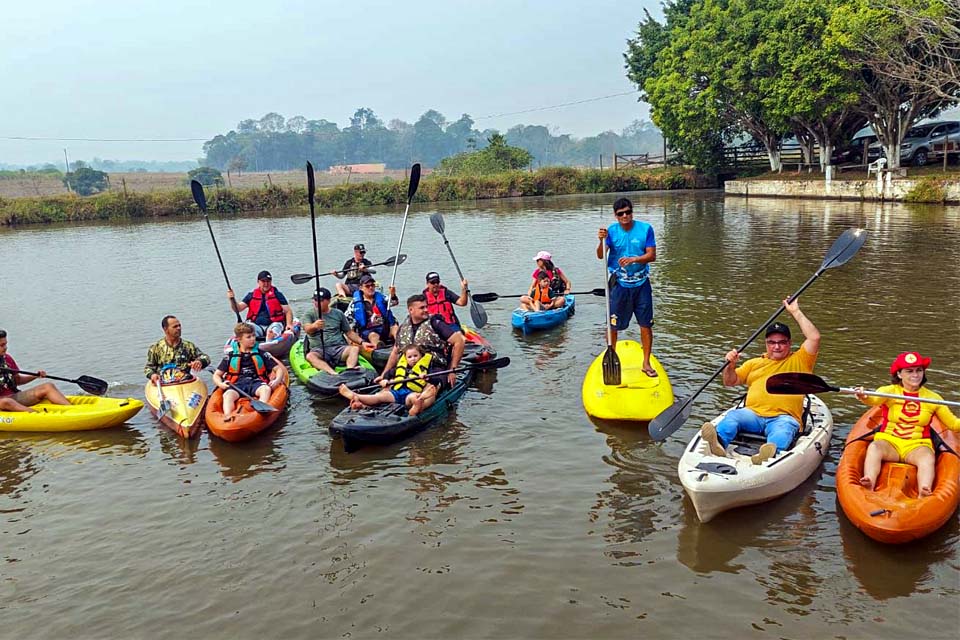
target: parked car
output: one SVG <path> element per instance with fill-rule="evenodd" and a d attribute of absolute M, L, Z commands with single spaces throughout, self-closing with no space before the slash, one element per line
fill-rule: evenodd
<path fill-rule="evenodd" d="M 914 126 L 906 134 L 901 144 L 900 159 L 901 165 L 925 166 L 934 155 L 933 150 L 933 144 L 943 144 L 944 140 L 948 135 L 951 139 L 960 138 L 960 121 L 940 121 Z M 883 150 L 878 141 L 869 147 L 869 160 L 873 161 L 883 155 Z"/>
<path fill-rule="evenodd" d="M 877 137 L 872 131 L 868 130 L 859 134 L 847 143 L 839 145 L 835 148 L 831 158 L 831 163 L 836 166 L 843 165 L 860 165 L 865 164 L 864 159 L 864 148 L 867 147 L 877 141 Z"/>

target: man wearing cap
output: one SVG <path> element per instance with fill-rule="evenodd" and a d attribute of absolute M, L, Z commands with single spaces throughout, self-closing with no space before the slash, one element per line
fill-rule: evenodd
<path fill-rule="evenodd" d="M 330 274 L 338 278 L 345 278 L 344 283 L 336 282 L 336 289 L 339 296 L 350 297 L 359 289 L 360 278 L 368 269 L 372 265 L 371 261 L 364 257 L 366 252 L 364 245 L 359 243 L 354 246 L 354 257 L 345 262 L 342 270 L 338 271 L 332 271 Z"/>
<path fill-rule="evenodd" d="M 382 342 L 391 342 L 395 339 L 398 329 L 398 322 L 390 310 L 386 298 L 376 290 L 376 285 L 373 277 L 368 274 L 362 274 L 359 283 L 359 290 L 353 294 L 352 310 L 353 318 L 358 328 L 359 335 L 364 341 L 363 348 L 368 351 L 374 350 Z"/>
<path fill-rule="evenodd" d="M 465 279 L 461 281 L 461 292 L 458 296 L 445 286 L 440 284 L 440 277 L 438 273 L 432 271 L 426 274 L 426 288 L 421 291 L 426 300 L 428 313 L 432 315 L 439 315 L 444 322 L 455 327 L 458 332 L 462 330 L 460 322 L 455 313 L 453 305 L 464 307 L 468 304 L 468 281 Z"/>
<path fill-rule="evenodd" d="M 390 371 L 396 366 L 401 356 L 410 345 L 417 345 L 424 354 L 431 353 L 430 371 L 436 371 L 458 368 L 465 346 L 465 337 L 461 330 L 443 321 L 439 315 L 431 315 L 428 310 L 425 294 L 414 294 L 407 299 L 408 317 L 400 326 L 394 347 L 383 370 Z M 452 387 L 456 382 L 456 373 L 449 373 L 446 378 L 447 384 Z M 382 375 L 374 380 L 380 383 Z"/>
<path fill-rule="evenodd" d="M 709 421 L 702 426 L 701 436 L 714 456 L 726 456 L 726 447 L 740 431 L 766 436 L 767 441 L 752 458 L 754 464 L 760 464 L 791 445 L 799 429 L 803 408 L 803 396 L 771 394 L 766 391 L 766 379 L 777 373 L 812 373 L 818 356 L 821 336 L 815 325 L 804 315 L 797 300 L 784 300 L 783 305 L 800 327 L 804 340 L 800 348 L 791 352 L 791 331 L 787 325 L 777 322 L 768 325 L 765 332 L 766 353 L 762 356 L 750 359 L 737 367 L 740 355 L 734 348 L 724 356 L 728 364 L 723 370 L 722 379 L 725 386 L 748 385 L 745 407 L 731 411 L 715 426 Z"/>
<path fill-rule="evenodd" d="M 655 238 L 652 226 L 645 222 L 634 219 L 631 200 L 620 198 L 614 202 L 613 208 L 617 222 L 598 231 L 599 243 L 596 250 L 597 259 L 603 259 L 605 246 L 609 248 L 607 256 L 607 268 L 610 281 L 610 328 L 611 344 L 615 348 L 619 331 L 628 328 L 631 316 L 635 317 L 639 326 L 644 358 L 642 369 L 647 376 L 654 377 L 658 375 L 650 362 L 652 347 L 653 304 L 649 265 L 656 260 L 657 255 Z"/>
<path fill-rule="evenodd" d="M 307 342 L 305 348 L 307 361 L 317 369 L 335 375 L 334 367 L 344 365 L 350 369 L 358 366 L 361 338 L 352 328 L 343 312 L 330 306 L 331 292 L 322 286 L 313 297 L 313 307 L 305 314 L 302 325 L 307 335 Z"/>
<path fill-rule="evenodd" d="M 235 299 L 235 295 L 232 289 L 228 289 L 227 296 L 234 311 L 238 313 L 247 310 L 246 322 L 254 326 L 257 340 L 271 340 L 282 334 L 286 330 L 293 330 L 293 316 L 292 311 L 285 296 L 272 285 L 272 276 L 268 270 L 262 270 L 258 275 L 258 288 L 250 292 L 238 303 Z"/>

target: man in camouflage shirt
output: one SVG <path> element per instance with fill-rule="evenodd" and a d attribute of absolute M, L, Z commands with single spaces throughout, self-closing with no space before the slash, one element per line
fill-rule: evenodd
<path fill-rule="evenodd" d="M 167 315 L 162 320 L 161 324 L 164 331 L 164 337 L 149 348 L 147 355 L 147 362 L 144 370 L 145 376 L 154 382 L 160 379 L 160 371 L 166 365 L 174 365 L 177 369 L 185 374 L 191 370 L 195 373 L 210 364 L 210 358 L 198 349 L 193 343 L 181 339 L 182 325 L 175 316 Z"/>

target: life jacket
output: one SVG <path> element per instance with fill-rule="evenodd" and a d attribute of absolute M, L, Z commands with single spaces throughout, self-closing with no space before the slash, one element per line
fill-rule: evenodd
<path fill-rule="evenodd" d="M 265 294 L 258 288 L 252 292 L 253 294 L 248 307 L 247 319 L 251 321 L 255 322 L 258 316 L 265 297 L 267 307 L 271 322 L 285 322 L 285 313 L 275 294 L 275 288 L 271 286 L 269 290 Z"/>
<path fill-rule="evenodd" d="M 533 290 L 533 295 L 531 296 L 533 300 L 538 301 L 542 304 L 548 304 L 552 301 L 551 294 L 551 289 L 548 287 L 547 289 L 543 289 L 536 285 Z"/>
<path fill-rule="evenodd" d="M 354 292 L 352 305 L 353 313 L 353 319 L 357 326 L 360 330 L 367 329 L 370 323 L 372 318 L 368 317 L 367 306 L 367 301 L 365 300 L 361 291 Z M 379 292 L 375 292 L 371 310 L 370 311 L 371 316 L 375 313 L 374 309 L 378 310 L 383 320 L 383 326 L 390 326 L 388 314 L 390 314 L 386 298 Z"/>
<path fill-rule="evenodd" d="M 401 379 L 416 376 L 426 375 L 429 371 L 430 364 L 432 360 L 432 354 L 428 353 L 422 356 L 413 367 L 408 368 L 405 355 L 401 357 L 396 367 L 395 373 L 395 377 Z M 410 380 L 410 381 L 394 384 L 393 389 L 398 390 L 406 388 L 414 392 L 422 392 L 427 383 L 425 380 Z"/>
<path fill-rule="evenodd" d="M 448 343 L 434 330 L 429 319 L 419 324 L 415 330 L 408 318 L 400 327 L 396 340 L 396 347 L 399 353 L 403 353 L 407 347 L 414 344 L 420 347 L 425 352 L 424 357 L 431 353 L 434 364 L 442 367 L 447 364 Z"/>
<path fill-rule="evenodd" d="M 4 395 L 12 395 L 18 392 L 17 381 L 18 374 L 7 371 L 0 371 L 0 398 Z M 12 369 L 18 369 L 12 357 L 5 353 L 3 357 L 0 361 L 0 366 Z"/>
<path fill-rule="evenodd" d="M 429 289 L 425 288 L 422 293 L 425 295 L 430 315 L 440 315 L 444 322 L 450 324 L 459 325 L 452 303 L 447 300 L 445 294 L 445 287 L 441 287 L 437 296 L 432 295 Z"/>
<path fill-rule="evenodd" d="M 248 353 L 244 353 L 239 350 L 239 345 L 235 344 L 231 352 L 228 366 L 228 370 L 224 377 L 228 382 L 235 383 L 239 378 L 240 372 L 242 368 L 242 362 L 245 356 L 253 361 L 254 367 L 259 378 L 265 382 L 269 382 L 265 362 L 256 345 L 253 347 L 252 351 Z"/>
<path fill-rule="evenodd" d="M 550 277 L 549 292 L 555 297 L 559 295 L 562 295 L 566 288 L 566 285 L 560 276 L 561 270 L 555 266 L 554 270 L 544 269 Z"/>

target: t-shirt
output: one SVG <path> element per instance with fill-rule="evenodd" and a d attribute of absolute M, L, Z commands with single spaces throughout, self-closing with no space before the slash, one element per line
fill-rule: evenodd
<path fill-rule="evenodd" d="M 772 417 L 784 414 L 788 414 L 801 421 L 804 396 L 796 395 L 770 394 L 766 390 L 766 378 L 778 373 L 812 373 L 818 355 L 808 353 L 802 346 L 781 361 L 770 360 L 765 355 L 747 360 L 736 369 L 739 381 L 749 385 L 745 406 L 761 417 Z"/>
<path fill-rule="evenodd" d="M 947 428 L 955 431 L 960 430 L 960 418 L 954 415 L 947 406 L 920 402 L 869 396 L 864 402 L 869 405 L 884 405 L 886 422 L 883 428 L 884 432 L 902 439 L 918 439 L 929 436 L 927 428 L 935 414 Z M 940 395 L 922 386 L 917 393 L 906 392 L 900 384 L 881 386 L 876 392 L 898 395 L 906 395 L 928 399 L 943 400 Z"/>
<path fill-rule="evenodd" d="M 323 345 L 327 347 L 334 346 L 341 346 L 349 344 L 344 334 L 353 330 L 344 313 L 338 309 L 331 308 L 327 313 L 323 314 L 324 328 L 319 332 L 308 334 L 307 350 L 319 348 Z M 318 314 L 316 309 L 309 309 L 302 319 L 303 326 L 318 321 Z M 321 342 L 321 332 L 324 338 Z"/>
<path fill-rule="evenodd" d="M 361 259 L 360 263 L 356 263 L 355 259 L 351 258 L 345 262 L 342 271 L 345 272 L 345 284 L 351 284 L 358 285 L 360 279 L 363 274 L 359 268 L 361 264 L 368 267 L 372 265 L 371 261 L 365 258 Z"/>
<path fill-rule="evenodd" d="M 241 356 L 239 375 L 240 379 L 244 379 L 255 380 L 260 378 L 257 373 L 251 353 L 242 353 Z M 261 352 L 265 367 L 265 375 L 269 376 L 276 364 L 272 354 Z M 231 356 L 225 356 L 216 368 L 223 373 L 228 372 Z"/>
<path fill-rule="evenodd" d="M 619 285 L 626 288 L 632 288 L 642 286 L 647 279 L 650 271 L 649 263 L 634 263 L 621 268 L 618 263 L 620 258 L 641 256 L 645 254 L 647 248 L 656 247 L 654 232 L 652 226 L 645 222 L 635 220 L 629 231 L 625 231 L 618 222 L 608 227 L 608 235 L 606 239 L 606 245 L 610 248 L 607 263 L 608 271 L 615 274 Z"/>
<path fill-rule="evenodd" d="M 253 320 L 255 324 L 265 327 L 271 325 L 270 313 L 266 301 L 263 301 L 259 310 L 257 317 Z M 259 288 L 246 294 L 242 301 L 249 305 L 256 293 L 258 298 L 264 296 Z M 274 288 L 274 293 L 278 302 L 282 305 L 288 305 L 288 301 L 279 289 Z"/>
<path fill-rule="evenodd" d="M 16 381 L 16 376 L 19 374 L 8 372 L 0 371 L 0 397 L 7 397 L 15 395 Z M 9 354 L 5 354 L 3 358 L 0 358 L 0 366 L 5 367 L 19 371 L 19 368 L 14 359 Z"/>

